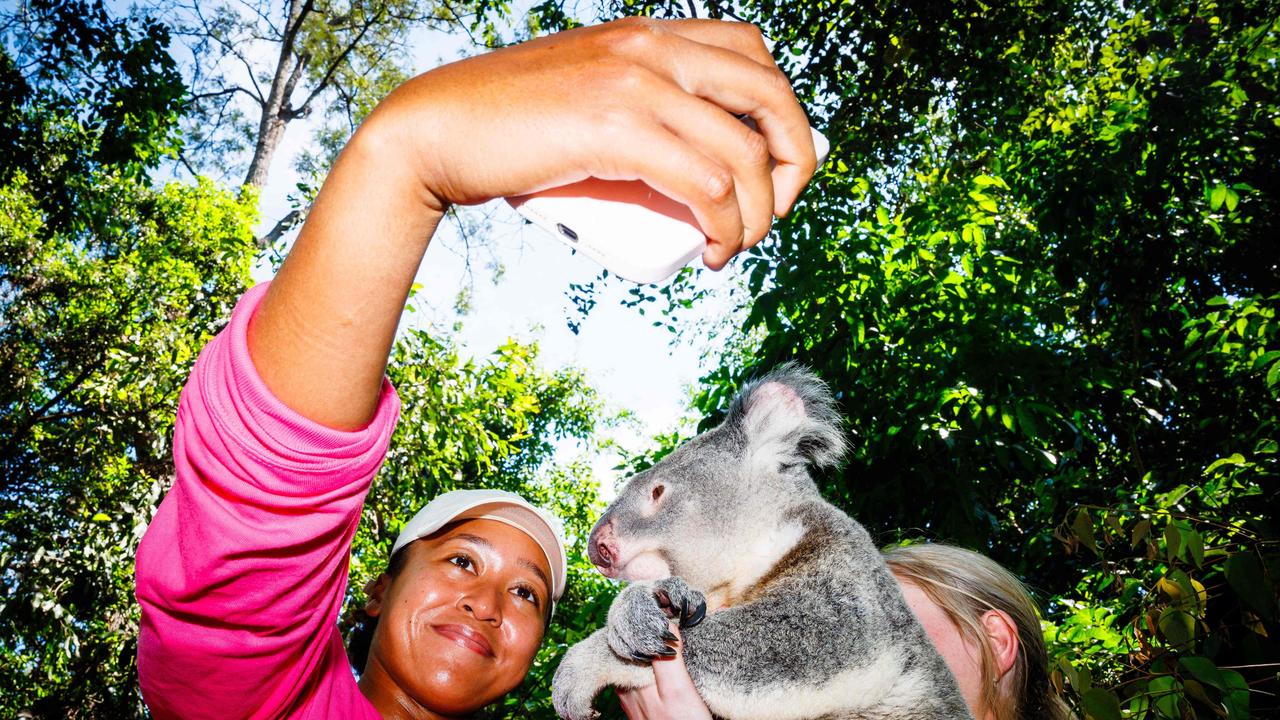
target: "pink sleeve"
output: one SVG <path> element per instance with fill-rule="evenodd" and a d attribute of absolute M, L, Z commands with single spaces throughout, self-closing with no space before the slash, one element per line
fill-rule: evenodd
<path fill-rule="evenodd" d="M 267 286 L 259 284 L 242 297 L 227 328 L 203 348 L 181 397 L 174 434 L 175 479 L 141 542 L 136 561 L 137 596 L 142 609 L 138 657 L 142 694 L 155 718 L 378 718 L 354 682 L 336 625 L 347 581 L 349 550 L 369 485 L 384 459 L 400 406 L 394 388 L 385 380 L 376 415 L 365 430 L 340 432 L 305 419 L 271 395 L 254 369 L 246 347 L 246 326 Z"/>

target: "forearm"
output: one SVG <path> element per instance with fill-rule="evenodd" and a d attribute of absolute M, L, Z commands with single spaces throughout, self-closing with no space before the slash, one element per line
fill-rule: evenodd
<path fill-rule="evenodd" d="M 413 279 L 443 210 L 425 192 L 416 168 L 410 164 L 403 141 L 391 129 L 391 123 L 371 118 L 348 143 L 330 172 L 293 247 L 251 323 L 248 336 L 250 355 L 265 384 L 282 402 L 308 418 L 336 429 L 362 428 L 373 415 L 394 334 Z"/>

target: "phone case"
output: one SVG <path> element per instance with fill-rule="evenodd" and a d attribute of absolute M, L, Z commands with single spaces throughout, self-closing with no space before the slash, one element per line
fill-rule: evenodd
<path fill-rule="evenodd" d="M 639 283 L 655 283 L 668 277 L 703 253 L 706 238 L 688 207 L 656 191 L 641 181 L 608 181 L 591 178 L 580 182 L 528 195 L 506 198 L 520 215 L 576 250 L 581 252 L 622 278 Z M 829 142 L 816 130 L 812 130 L 819 166 L 829 152 Z"/>

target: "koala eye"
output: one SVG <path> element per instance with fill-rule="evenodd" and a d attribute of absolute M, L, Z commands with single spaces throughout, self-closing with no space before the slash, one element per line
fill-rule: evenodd
<path fill-rule="evenodd" d="M 665 492 L 665 485 L 661 484 L 657 484 L 653 489 L 651 494 L 653 502 L 657 503 Z"/>

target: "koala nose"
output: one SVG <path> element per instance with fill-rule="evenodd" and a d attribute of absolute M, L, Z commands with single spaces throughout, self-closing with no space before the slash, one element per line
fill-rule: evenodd
<path fill-rule="evenodd" d="M 590 561 L 603 571 L 608 571 L 618 557 L 617 542 L 614 532 L 612 522 L 608 521 L 597 525 L 593 530 L 590 537 L 588 547 L 588 553 Z"/>

